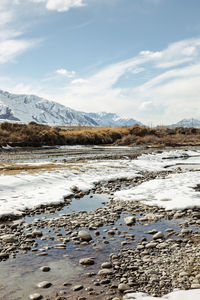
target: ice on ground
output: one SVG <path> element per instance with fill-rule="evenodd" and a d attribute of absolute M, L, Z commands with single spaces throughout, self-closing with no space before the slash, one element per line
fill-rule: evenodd
<path fill-rule="evenodd" d="M 20 215 L 26 208 L 30 209 L 42 205 L 42 204 L 47 205 L 64 201 L 64 197 L 72 194 L 71 187 L 75 185 L 81 190 L 87 190 L 92 188 L 94 183 L 103 181 L 104 180 L 113 180 L 119 178 L 133 178 L 138 175 L 134 168 L 134 164 L 130 162 L 121 160 L 109 161 L 92 161 L 84 163 L 76 163 L 68 165 L 66 163 L 66 168 L 57 170 L 56 171 L 35 173 L 31 174 L 25 173 L 21 173 L 17 175 L 0 175 L 0 216 L 7 215 Z"/>
<path fill-rule="evenodd" d="M 148 181 L 130 189 L 116 192 L 115 195 L 115 199 L 122 200 L 128 200 L 132 201 L 134 200 L 141 201 L 149 205 L 154 205 L 167 209 L 165 210 L 178 209 L 182 209 L 189 208 L 200 207 L 200 192 L 195 191 L 194 187 L 200 182 L 200 172 L 185 172 L 187 173 L 173 174 L 169 175 L 164 179 L 157 179 Z"/>
<path fill-rule="evenodd" d="M 200 289 L 196 289 L 192 290 L 188 290 L 180 291 L 182 290 L 172 292 L 162 297 L 153 297 L 143 293 L 132 293 L 126 294 L 123 298 L 123 300 L 163 300 L 199 300 L 200 298 Z"/>

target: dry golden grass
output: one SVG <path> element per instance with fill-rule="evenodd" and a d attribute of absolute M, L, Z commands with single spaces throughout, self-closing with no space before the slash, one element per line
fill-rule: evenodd
<path fill-rule="evenodd" d="M 15 175 L 24 172 L 32 173 L 36 173 L 40 171 L 50 171 L 56 169 L 62 169 L 67 167 L 66 165 L 60 164 L 52 164 L 54 163 L 49 164 L 31 165 L 26 164 L 20 165 L 16 164 L 12 163 L 14 164 L 0 164 L 0 176 L 1 174 L 6 175 Z"/>
<path fill-rule="evenodd" d="M 27 147 L 38 147 L 46 145 L 50 146 L 59 145 L 109 145 L 156 145 L 171 146 L 194 145 L 200 145 L 200 129 L 194 128 L 183 128 L 183 127 L 171 129 L 165 127 L 161 128 L 150 128 L 143 126 L 135 125 L 131 127 L 119 128 L 102 128 L 74 127 L 73 130 L 71 128 L 55 127 L 51 127 L 47 125 L 38 124 L 34 122 L 27 124 L 14 124 L 7 122 L 0 124 L 0 146 L 6 146 L 4 145 Z"/>

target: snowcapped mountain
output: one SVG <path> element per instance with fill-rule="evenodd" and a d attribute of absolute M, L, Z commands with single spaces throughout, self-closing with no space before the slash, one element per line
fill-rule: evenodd
<path fill-rule="evenodd" d="M 141 125 L 143 124 L 131 118 L 132 119 L 126 119 L 120 118 L 117 114 L 104 112 L 100 112 L 102 113 L 83 113 L 84 115 L 89 117 L 93 119 L 99 126 L 108 126 L 115 127 L 120 126 L 118 127 L 127 126 L 132 126 L 136 124 Z"/>
<path fill-rule="evenodd" d="M 169 127 L 173 128 L 178 127 L 184 127 L 189 128 L 193 127 L 200 128 L 200 120 L 192 118 L 190 119 L 184 119 L 175 124 L 170 125 Z"/>
<path fill-rule="evenodd" d="M 54 125 L 70 125 L 74 126 L 78 125 L 89 126 L 130 126 L 136 124 L 142 124 L 132 119 L 122 119 L 115 114 L 109 113 L 86 113 L 77 111 L 55 102 L 47 100 L 37 96 L 31 95 L 23 95 L 13 94 L 0 90 L 0 121 L 18 121 L 24 123 L 28 123 L 32 121 L 39 123 Z"/>

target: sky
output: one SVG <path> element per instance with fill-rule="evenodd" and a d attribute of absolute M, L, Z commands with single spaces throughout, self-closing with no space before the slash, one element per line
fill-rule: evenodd
<path fill-rule="evenodd" d="M 200 8 L 200 0 L 31 0 L 0 0 L 0 89 L 19 94 L 34 94 L 60 103 L 66 106 L 80 111 L 91 112 L 99 112 L 103 111 L 116 113 L 123 117 L 136 119 L 148 125 L 161 125 L 175 123 L 184 118 L 200 118 L 200 20 L 199 16 Z"/>

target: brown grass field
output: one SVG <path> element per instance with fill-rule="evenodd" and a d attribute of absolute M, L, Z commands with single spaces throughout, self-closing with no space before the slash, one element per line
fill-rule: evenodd
<path fill-rule="evenodd" d="M 28 124 L 21 124 L 4 122 L 0 124 L 0 147 L 8 145 L 12 146 L 29 147 L 33 147 L 63 145 L 141 145 L 170 146 L 200 145 L 200 128 L 185 128 L 181 127 L 173 129 L 165 127 L 155 128 L 151 128 L 143 126 L 135 125 L 131 127 L 115 128 L 91 128 L 78 126 L 73 128 L 53 127 L 32 122 Z"/>

